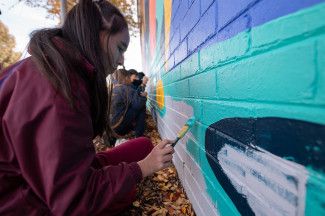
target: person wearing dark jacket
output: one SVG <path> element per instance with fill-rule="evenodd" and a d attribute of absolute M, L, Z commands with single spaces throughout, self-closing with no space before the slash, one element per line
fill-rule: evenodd
<path fill-rule="evenodd" d="M 132 87 L 137 90 L 137 91 L 139 95 L 143 92 L 145 92 L 145 89 L 148 81 L 148 77 L 142 72 L 138 72 L 134 69 L 129 69 L 131 70 L 127 70 L 130 72 L 131 76 Z"/>
<path fill-rule="evenodd" d="M 96 154 L 92 139 L 112 129 L 108 121 L 109 100 L 105 77 L 114 71 L 124 60 L 123 55 L 128 46 L 129 38 L 127 22 L 118 9 L 106 0 L 79 0 L 79 3 L 70 10 L 61 28 L 39 30 L 32 35 L 28 50 L 31 56 L 1 71 L 0 76 L 0 195 L 0 215 L 117 215 L 135 200 L 136 185 L 143 178 L 171 164 L 173 149 L 168 140 L 161 141 L 157 146 L 153 147 L 151 141 L 146 138 L 133 139 L 111 149 Z"/>
<path fill-rule="evenodd" d="M 143 92 L 139 95 L 132 85 L 132 81 L 131 77 L 133 74 L 128 71 L 124 69 L 120 69 L 116 71 L 117 83 L 113 88 L 113 92 L 111 114 L 111 125 L 114 130 L 118 135 L 122 136 L 134 130 L 136 137 L 142 137 L 145 129 L 145 123 L 146 101 L 146 92 Z"/>

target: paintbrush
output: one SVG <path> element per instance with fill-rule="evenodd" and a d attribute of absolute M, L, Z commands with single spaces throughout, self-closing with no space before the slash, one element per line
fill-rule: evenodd
<path fill-rule="evenodd" d="M 180 139 L 184 137 L 184 136 L 194 124 L 195 122 L 195 118 L 194 116 L 190 118 L 181 129 L 178 134 L 176 139 L 175 140 L 172 144 L 171 146 L 174 147 Z"/>

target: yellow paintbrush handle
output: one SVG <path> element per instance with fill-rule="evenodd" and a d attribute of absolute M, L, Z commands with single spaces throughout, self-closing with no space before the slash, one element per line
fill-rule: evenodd
<path fill-rule="evenodd" d="M 188 125 L 184 125 L 179 132 L 177 137 L 180 138 L 181 138 L 185 135 L 189 128 L 189 126 Z"/>

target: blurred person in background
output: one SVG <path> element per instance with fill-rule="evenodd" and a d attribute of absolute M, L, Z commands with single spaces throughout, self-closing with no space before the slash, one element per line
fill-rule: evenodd
<path fill-rule="evenodd" d="M 117 135 L 117 137 L 125 135 L 131 131 L 134 131 L 134 136 L 139 137 L 143 136 L 145 128 L 146 100 L 147 102 L 146 91 L 139 94 L 133 86 L 132 82 L 136 74 L 124 69 L 119 69 L 115 74 L 116 79 L 117 83 L 113 86 L 112 104 L 111 113 L 111 124 L 114 131 Z"/>

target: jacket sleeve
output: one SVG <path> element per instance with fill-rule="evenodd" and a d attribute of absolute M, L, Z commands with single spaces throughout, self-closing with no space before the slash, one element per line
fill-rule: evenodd
<path fill-rule="evenodd" d="M 3 124 L 9 138 L 14 146 L 17 162 L 21 170 L 23 178 L 32 190 L 50 209 L 53 215 L 94 215 L 108 210 L 125 198 L 141 179 L 142 175 L 140 168 L 136 162 L 128 164 L 124 163 L 114 166 L 108 166 L 95 170 L 91 165 L 95 157 L 95 151 L 92 142 L 93 131 L 89 108 L 89 104 L 85 103 L 83 97 L 78 100 L 78 109 L 73 109 L 63 97 L 58 94 L 50 94 L 45 89 L 50 87 L 40 85 L 36 87 L 30 86 L 28 91 L 21 91 L 19 97 L 15 99 L 14 109 L 7 112 L 3 119 Z M 37 98 L 35 101 L 30 98 Z"/>

